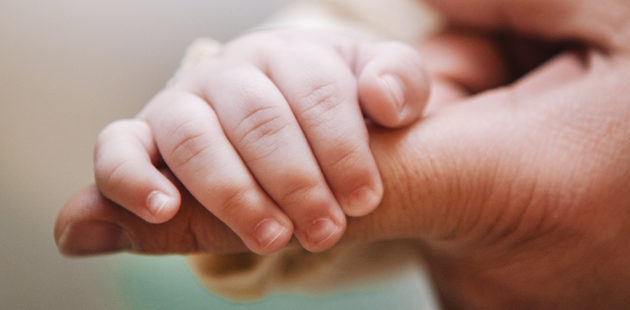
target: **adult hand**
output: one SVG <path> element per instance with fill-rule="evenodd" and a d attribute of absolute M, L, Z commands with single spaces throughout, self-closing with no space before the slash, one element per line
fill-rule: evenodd
<path fill-rule="evenodd" d="M 626 1 L 523 0 L 511 1 L 489 0 L 431 1 L 456 22 L 475 27 L 508 29 L 545 39 L 577 41 L 586 46 L 580 53 L 566 52 L 512 85 L 472 97 L 420 124 L 404 137 L 404 165 L 398 169 L 408 171 L 408 192 L 413 192 L 405 215 L 410 217 L 410 231 L 420 233 L 443 303 L 450 308 L 607 308 L 626 308 L 630 301 L 630 105 L 627 82 L 630 78 L 630 4 Z"/>
<path fill-rule="evenodd" d="M 576 40 L 587 46 L 579 52 L 567 51 L 512 85 L 479 94 L 436 109 L 422 122 L 402 131 L 371 131 L 372 147 L 386 187 L 383 204 L 370 216 L 349 220 L 345 241 L 405 238 L 416 238 L 420 240 L 444 303 L 447 307 L 480 308 L 616 308 L 625 307 L 630 301 L 630 158 L 630 90 L 624 84 L 630 77 L 629 6 L 620 0 L 594 1 L 550 1 L 451 0 L 436 2 L 452 19 L 466 25 L 509 29 L 552 40 Z M 171 222 L 158 225 L 148 224 L 102 198 L 94 188 L 88 188 L 70 201 L 60 215 L 56 232 L 62 251 L 76 254 L 128 249 L 147 253 L 224 252 L 244 249 L 238 238 L 192 200 L 185 197 L 183 209 Z"/>

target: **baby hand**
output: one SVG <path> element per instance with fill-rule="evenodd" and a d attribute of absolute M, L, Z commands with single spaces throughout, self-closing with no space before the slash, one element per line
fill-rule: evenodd
<path fill-rule="evenodd" d="M 103 130 L 95 148 L 95 176 L 98 187 L 104 195 L 149 222 L 160 223 L 170 220 L 177 212 L 181 197 L 175 185 L 158 171 L 158 166 L 165 164 L 198 201 L 233 230 L 252 251 L 261 254 L 270 253 L 284 247 L 294 233 L 302 245 L 311 252 L 325 250 L 337 243 L 345 229 L 345 215 L 360 216 L 370 213 L 381 201 L 383 190 L 377 167 L 370 151 L 366 127 L 361 111 L 375 123 L 388 127 L 401 127 L 419 118 L 428 98 L 429 84 L 419 56 L 411 47 L 396 43 L 362 43 L 347 37 L 321 32 L 276 31 L 251 34 L 227 44 L 216 56 L 182 72 L 173 84 L 156 96 L 135 119 L 115 122 Z"/>

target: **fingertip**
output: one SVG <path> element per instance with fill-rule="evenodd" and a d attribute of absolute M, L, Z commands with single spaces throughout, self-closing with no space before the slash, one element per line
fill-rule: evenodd
<path fill-rule="evenodd" d="M 154 190 L 149 193 L 146 199 L 146 206 L 149 215 L 146 220 L 152 223 L 163 223 L 173 218 L 177 212 L 179 208 L 180 204 L 180 200 L 179 195 L 167 194 L 166 191 L 158 190 Z"/>
<path fill-rule="evenodd" d="M 293 231 L 293 227 L 291 222 L 283 223 L 274 219 L 264 219 L 255 226 L 253 239 L 255 240 L 255 244 L 248 246 L 253 252 L 259 255 L 267 255 L 277 251 L 285 247 L 291 239 Z"/>
<path fill-rule="evenodd" d="M 310 252 L 316 253 L 328 250 L 336 245 L 344 234 L 346 227 L 346 221 L 345 216 L 338 219 L 334 219 L 331 217 L 324 216 L 316 219 L 311 222 L 305 230 L 295 233 L 304 248 Z"/>
<path fill-rule="evenodd" d="M 140 217 L 145 221 L 154 224 L 161 224 L 167 222 L 173 218 L 179 210 L 181 203 L 181 197 L 179 191 L 175 185 L 163 175 L 153 166 L 147 163 L 128 169 L 120 169 L 121 178 L 125 178 L 124 182 L 115 182 L 97 183 L 104 196 Z"/>
<path fill-rule="evenodd" d="M 131 242 L 127 233 L 121 226 L 113 222 L 110 212 L 112 203 L 101 194 L 96 186 L 90 186 L 77 193 L 67 202 L 59 213 L 54 227 L 54 238 L 60 254 L 69 257 L 77 257 L 111 253 L 131 249 Z"/>
<path fill-rule="evenodd" d="M 131 240 L 123 228 L 113 223 L 97 221 L 82 222 L 74 223 L 65 228 L 58 241 L 58 248 L 61 254 L 67 257 L 74 257 L 89 256 L 107 254 L 130 250 L 132 246 Z"/>
<path fill-rule="evenodd" d="M 356 217 L 364 216 L 372 212 L 377 208 L 381 201 L 383 196 L 383 190 L 382 185 L 375 188 L 368 186 L 362 186 L 356 189 L 344 198 L 341 204 L 345 214 L 349 216 Z"/>
<path fill-rule="evenodd" d="M 423 85 L 415 85 L 400 75 L 389 72 L 381 74 L 374 73 L 360 77 L 359 85 L 359 98 L 364 111 L 370 119 L 379 125 L 390 128 L 398 128 L 411 124 L 420 118 L 429 96 L 429 88 L 428 83 L 418 83 Z"/>

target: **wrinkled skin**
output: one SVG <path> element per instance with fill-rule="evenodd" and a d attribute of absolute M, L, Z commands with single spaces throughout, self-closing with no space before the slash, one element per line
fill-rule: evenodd
<path fill-rule="evenodd" d="M 471 96 L 447 90 L 444 102 L 436 103 L 424 119 L 407 129 L 395 131 L 375 128 L 371 133 L 371 145 L 384 181 L 385 195 L 383 202 L 372 215 L 349 220 L 344 242 L 407 238 L 416 238 L 426 256 L 444 306 L 448 308 L 564 308 L 568 309 L 623 308 L 630 303 L 630 92 L 627 85 L 630 75 L 630 4 L 621 0 L 588 1 L 498 0 L 434 0 L 434 4 L 452 20 L 468 28 L 504 29 L 555 42 L 569 40 L 580 43 L 580 49 L 568 49 L 515 82 L 502 87 L 490 89 L 493 83 L 482 84 Z M 56 232 L 57 239 L 68 226 L 89 220 L 114 223 L 125 231 L 127 249 L 145 253 L 230 252 L 244 249 L 242 243 L 222 225 L 192 200 L 185 197 L 181 211 L 170 223 L 150 225 L 104 199 L 93 186 L 77 194 L 61 211 Z M 70 235 L 60 242 L 60 250 L 72 254 L 93 254 L 105 251 L 88 248 Z M 471 79 L 495 79 L 501 68 L 473 65 Z M 474 62 L 477 58 L 463 55 L 462 59 Z M 444 90 L 434 89 L 436 98 Z M 461 44 L 446 45 L 461 49 Z M 116 241 L 121 236 L 107 235 Z"/>

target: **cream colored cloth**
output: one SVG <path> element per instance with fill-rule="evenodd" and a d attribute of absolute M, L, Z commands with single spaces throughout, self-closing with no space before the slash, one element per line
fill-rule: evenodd
<path fill-rule="evenodd" d="M 314 0 L 312 1 L 300 1 L 293 3 L 273 16 L 258 29 L 284 27 L 299 28 L 322 29 L 332 30 L 356 37 L 368 39 L 384 39 L 413 42 L 442 27 L 442 21 L 437 14 L 419 0 Z"/>
<path fill-rule="evenodd" d="M 276 291 L 306 292 L 313 294 L 329 292 L 351 284 L 376 282 L 404 272 L 414 271 L 422 273 L 422 262 L 415 243 L 408 241 L 389 241 L 375 243 L 340 246 L 323 253 L 313 254 L 299 248 L 288 248 L 267 256 L 259 256 L 251 254 L 229 255 L 199 255 L 190 257 L 190 262 L 200 281 L 211 291 L 230 299 L 248 300 L 261 298 L 266 294 Z M 323 0 L 319 1 L 301 1 L 291 5 L 279 13 L 258 29 L 264 29 L 282 27 L 328 29 L 364 39 L 385 39 L 415 42 L 440 27 L 440 19 L 419 2 L 411 0 Z M 215 54 L 219 47 L 217 42 L 201 38 L 191 46 L 182 64 L 182 68 L 196 64 Z"/>
<path fill-rule="evenodd" d="M 321 253 L 310 253 L 300 248 L 288 248 L 266 256 L 260 256 L 252 254 L 220 255 L 199 255 L 190 257 L 191 265 L 201 283 L 208 289 L 214 293 L 233 300 L 254 300 L 259 299 L 272 292 L 289 292 L 310 295 L 321 295 L 358 285 L 371 284 L 389 280 L 402 274 L 412 272 L 426 278 L 422 266 L 422 261 L 415 242 L 407 241 L 389 241 L 375 243 L 340 246 Z"/>

